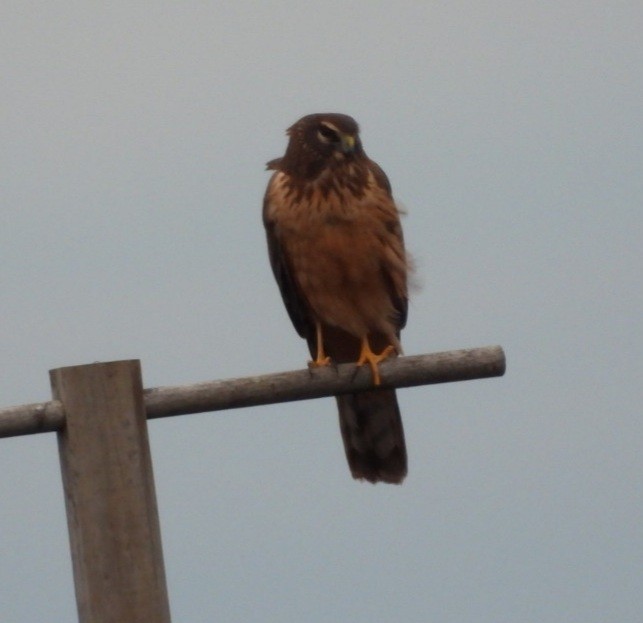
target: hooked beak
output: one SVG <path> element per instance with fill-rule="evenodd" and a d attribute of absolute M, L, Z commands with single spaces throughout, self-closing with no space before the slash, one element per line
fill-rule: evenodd
<path fill-rule="evenodd" d="M 341 141 L 341 145 L 343 153 L 352 153 L 355 148 L 355 142 L 356 144 L 355 136 L 348 134 L 340 134 Z"/>

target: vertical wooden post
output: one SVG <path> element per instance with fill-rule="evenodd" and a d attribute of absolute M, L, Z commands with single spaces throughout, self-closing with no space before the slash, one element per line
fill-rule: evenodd
<path fill-rule="evenodd" d="M 160 530 L 143 398 L 140 361 L 130 360 L 59 368 L 49 372 L 54 398 L 62 402 L 65 414 L 65 425 L 58 437 L 77 603 L 80 623 L 171 623 L 161 545 Z"/>

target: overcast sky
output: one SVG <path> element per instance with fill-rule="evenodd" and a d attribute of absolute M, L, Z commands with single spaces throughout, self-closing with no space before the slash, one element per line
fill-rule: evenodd
<path fill-rule="evenodd" d="M 403 344 L 408 355 L 500 343 L 508 354 L 505 378 L 399 390 L 409 456 L 409 476 L 401 487 L 353 482 L 345 462 L 333 399 L 152 421 L 150 432 L 172 615 L 177 622 L 317 622 L 636 623 L 643 617 L 643 365 L 643 119 L 643 5 L 640 0 L 387 2 L 41 2 L 4 0 L 0 9 L 0 407 L 50 399 L 49 368 L 135 357 L 142 361 L 145 386 L 172 385 L 302 368 L 308 351 L 290 324 L 269 269 L 260 214 L 266 161 L 284 153 L 286 127 L 308 112 L 343 111 L 359 120 L 365 150 L 388 172 L 397 200 L 406 209 L 405 236 L 418 268 Z M 76 610 L 55 434 L 0 440 L 0 599 L 3 623 L 73 622 Z"/>

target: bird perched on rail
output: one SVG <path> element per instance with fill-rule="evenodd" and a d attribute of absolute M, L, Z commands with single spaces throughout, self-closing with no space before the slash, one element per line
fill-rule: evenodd
<path fill-rule="evenodd" d="M 313 367 L 346 362 L 370 365 L 375 389 L 355 394 L 337 396 L 340 426 L 347 458 L 353 477 L 374 482 L 401 483 L 408 470 L 403 428 L 395 390 L 376 388 L 380 384 L 379 363 L 402 352 L 399 335 L 406 322 L 408 260 L 405 252 L 399 215 L 387 176 L 363 151 L 356 120 L 344 114 L 307 114 L 288 129 L 289 142 L 284 157 L 269 161 L 267 169 L 274 171 L 265 193 L 263 213 L 271 265 L 290 318 L 299 334 L 308 341 Z"/>

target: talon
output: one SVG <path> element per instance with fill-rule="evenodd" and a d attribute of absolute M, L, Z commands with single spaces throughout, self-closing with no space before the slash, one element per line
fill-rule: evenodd
<path fill-rule="evenodd" d="M 362 339 L 360 355 L 356 365 L 361 366 L 368 362 L 373 376 L 374 385 L 378 386 L 381 382 L 378 366 L 379 363 L 387 358 L 396 348 L 392 345 L 387 346 L 379 355 L 374 353 L 371 349 L 367 337 L 363 337 Z"/>
<path fill-rule="evenodd" d="M 323 345 L 322 332 L 321 324 L 315 320 L 316 334 L 317 351 L 316 358 L 313 360 L 308 362 L 309 369 L 320 367 L 327 366 L 331 364 L 331 358 L 328 356 L 326 356 Z"/>
<path fill-rule="evenodd" d="M 318 356 L 315 360 L 308 361 L 308 366 L 310 369 L 314 368 L 327 366 L 331 364 L 331 360 L 329 356 L 321 357 Z"/>

